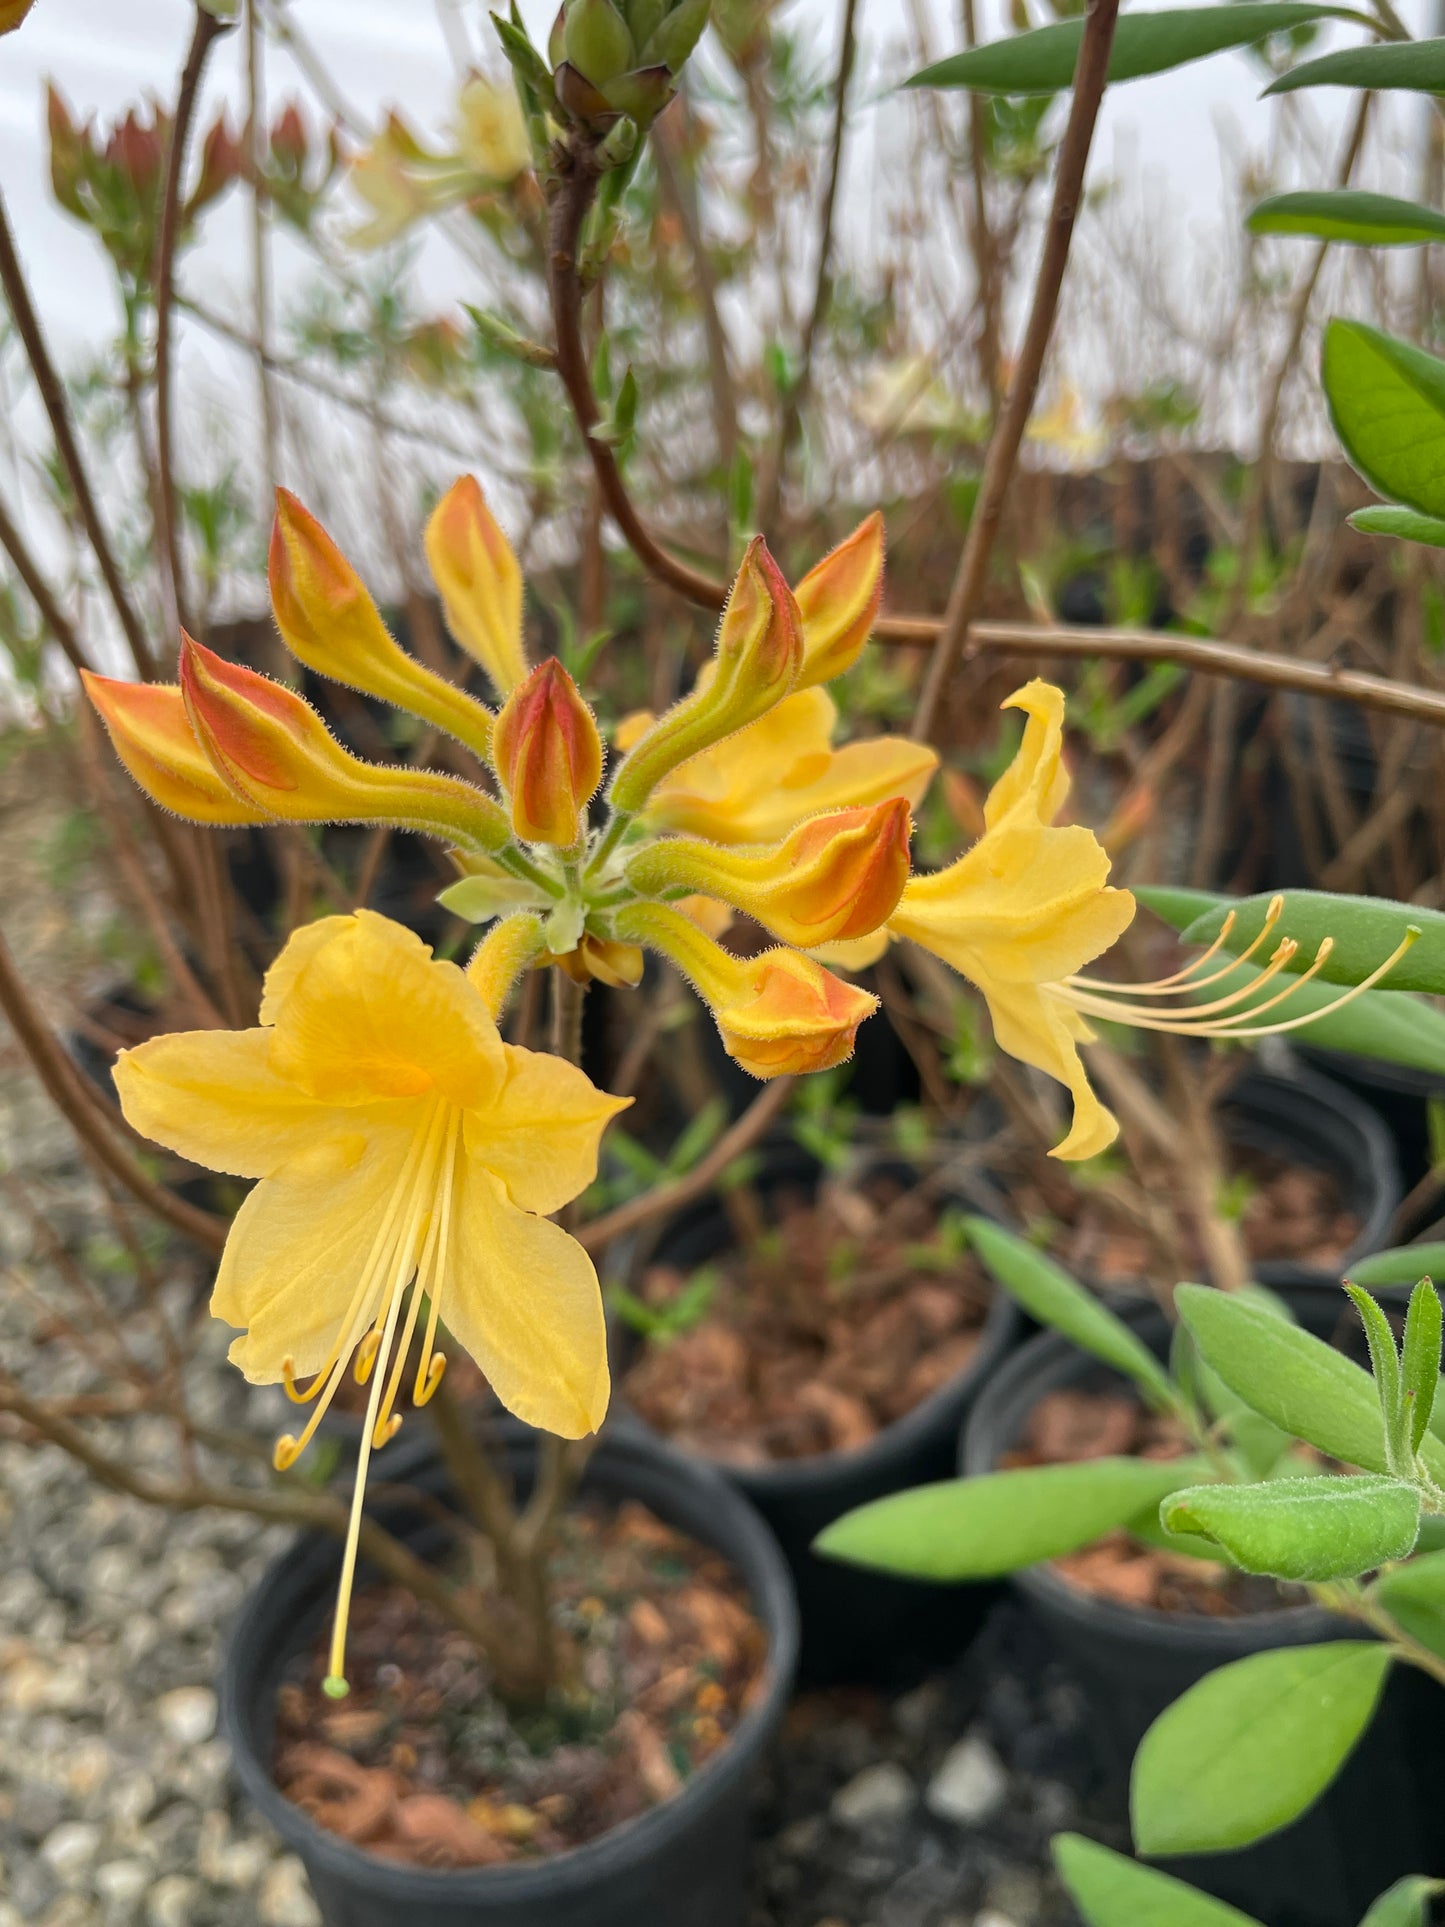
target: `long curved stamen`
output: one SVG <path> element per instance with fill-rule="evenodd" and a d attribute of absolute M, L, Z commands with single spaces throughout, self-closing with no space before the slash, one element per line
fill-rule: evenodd
<path fill-rule="evenodd" d="M 1148 982 L 1126 983 L 1076 974 L 1064 980 L 1069 987 L 1117 994 L 1175 996 L 1187 995 L 1225 979 L 1238 964 L 1247 962 L 1267 939 L 1283 912 L 1284 897 L 1276 894 L 1267 907 L 1265 917 L 1258 934 L 1243 951 L 1210 976 L 1201 978 L 1196 974 L 1208 965 L 1221 951 L 1236 921 L 1237 912 L 1229 910 L 1217 938 L 1193 962 L 1168 976 Z"/>
<path fill-rule="evenodd" d="M 393 1269 L 359 1452 L 329 1657 L 329 1669 L 322 1688 L 332 1698 L 344 1697 L 348 1689 L 344 1674 L 345 1646 L 369 1463 L 379 1428 L 379 1416 L 389 1357 L 407 1287 L 416 1273 L 419 1236 L 428 1205 L 435 1195 L 437 1154 L 448 1107 L 436 1103 L 424 1129 L 416 1134 L 421 1148 L 407 1202 L 409 1208 L 394 1245 Z"/>
<path fill-rule="evenodd" d="M 443 1203 L 438 1198 L 433 1203 L 424 1246 L 411 1291 L 406 1320 L 394 1352 L 388 1384 L 381 1406 L 373 1442 L 376 1450 L 400 1428 L 400 1417 L 393 1418 L 393 1409 L 409 1353 L 423 1296 L 428 1296 L 433 1304 L 438 1300 L 440 1280 L 435 1261 L 440 1242 L 440 1232 Z M 456 1143 L 460 1128 L 460 1112 L 449 1107 L 446 1145 L 443 1153 L 441 1187 L 443 1196 L 449 1200 Z"/>
<path fill-rule="evenodd" d="M 290 1360 L 283 1365 L 283 1379 L 294 1402 L 310 1402 L 322 1393 L 300 1437 L 282 1433 L 273 1450 L 273 1464 L 278 1471 L 285 1471 L 301 1456 L 321 1423 L 344 1378 L 347 1362 L 371 1317 L 371 1304 L 379 1280 L 389 1265 L 394 1246 L 398 1215 L 413 1183 L 427 1143 L 428 1131 L 417 1131 L 396 1184 L 327 1360 L 304 1392 L 296 1388 Z"/>
<path fill-rule="evenodd" d="M 1085 1015 L 1168 1034 L 1201 1036 L 1225 1039 L 1250 1039 L 1302 1029 L 1341 1010 L 1382 980 L 1419 937 L 1420 931 L 1413 926 L 1388 957 L 1360 982 L 1326 1005 L 1268 1025 L 1254 1020 L 1291 998 L 1322 969 L 1334 946 L 1333 938 L 1325 938 L 1310 966 L 1264 1002 L 1244 1004 L 1276 970 L 1263 971 L 1237 995 L 1211 1008 L 1233 1005 L 1230 1017 L 1222 1021 L 1207 1014 L 1211 1007 L 1164 1016 L 1144 1008 L 1126 1006 L 1060 989 L 1062 999 Z"/>
<path fill-rule="evenodd" d="M 1284 939 L 1268 962 L 1251 982 L 1237 988 L 1226 996 L 1196 1007 L 1193 1011 L 1160 1013 L 1147 1006 L 1103 998 L 1095 994 L 1064 989 L 1061 994 L 1084 1013 L 1142 1028 L 1198 1028 L 1199 1024 L 1241 1005 L 1263 985 L 1284 971 L 1297 952 L 1298 946 L 1294 940 Z"/>
<path fill-rule="evenodd" d="M 428 1320 L 413 1391 L 413 1407 L 419 1408 L 425 1405 L 436 1392 L 446 1365 L 445 1355 L 433 1351 L 439 1318 L 441 1288 L 446 1275 L 449 1251 L 452 1204 L 456 1172 L 456 1154 L 460 1129 L 459 1114 L 449 1137 L 446 1162 L 438 1192 L 438 1236 L 433 1268 Z"/>

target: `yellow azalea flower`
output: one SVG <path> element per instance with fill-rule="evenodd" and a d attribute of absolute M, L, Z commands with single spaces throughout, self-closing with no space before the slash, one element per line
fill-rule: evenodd
<path fill-rule="evenodd" d="M 1036 679 L 1006 700 L 1028 717 L 1019 753 L 984 802 L 985 833 L 963 857 L 939 873 L 911 878 L 888 927 L 938 956 L 983 991 L 1000 1048 L 1059 1079 L 1074 1096 L 1074 1125 L 1053 1154 L 1064 1159 L 1084 1159 L 1104 1149 L 1117 1134 L 1117 1122 L 1093 1094 L 1077 1050 L 1094 1035 L 1075 1005 L 1067 980 L 1120 937 L 1134 916 L 1134 898 L 1126 891 L 1107 886 L 1110 860 L 1091 830 L 1081 826 L 1054 827 L 1053 819 L 1066 798 L 1070 781 L 1062 760 L 1063 693 Z"/>
<path fill-rule="evenodd" d="M 608 1407 L 609 1383 L 602 1304 L 593 1264 L 579 1244 L 548 1218 L 594 1178 L 601 1130 L 629 1101 L 602 1094 L 571 1064 L 503 1043 L 483 988 L 391 920 L 365 911 L 324 919 L 295 933 L 268 974 L 257 1028 L 164 1035 L 120 1055 L 114 1076 L 126 1118 L 138 1131 L 199 1164 L 258 1181 L 232 1224 L 213 1292 L 212 1314 L 241 1330 L 229 1355 L 252 1383 L 284 1382 L 292 1398 L 315 1405 L 303 1432 L 278 1441 L 277 1465 L 290 1465 L 309 1441 L 354 1358 L 357 1378 L 372 1380 L 330 1673 L 340 1680 L 345 1618 L 368 1457 L 401 1423 L 393 1408 L 421 1308 L 428 1313 L 413 1402 L 430 1397 L 445 1362 L 435 1347 L 439 1319 L 480 1366 L 502 1404 L 527 1422 L 571 1439 L 597 1430 Z"/>
<path fill-rule="evenodd" d="M 832 748 L 838 710 L 824 688 L 812 687 L 793 693 L 757 721 L 680 766 L 651 794 L 645 815 L 649 825 L 699 835 L 723 844 L 780 842 L 805 817 L 902 798 L 916 810 L 939 761 L 934 750 L 903 738 L 885 736 Z M 644 716 L 627 718 L 618 733 L 619 747 L 627 747 L 650 719 Z"/>

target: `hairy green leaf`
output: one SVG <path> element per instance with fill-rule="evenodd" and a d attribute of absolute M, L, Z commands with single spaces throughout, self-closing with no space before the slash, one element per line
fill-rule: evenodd
<path fill-rule="evenodd" d="M 1246 222 L 1252 233 L 1276 235 L 1306 235 L 1338 243 L 1393 246 L 1445 240 L 1445 215 L 1436 209 L 1396 197 L 1355 189 L 1290 192 L 1270 197 L 1253 207 Z"/>
<path fill-rule="evenodd" d="M 1065 1554 L 1087 1544 L 1201 1475 L 1200 1460 L 1156 1461 L 1107 1456 L 1080 1463 L 1027 1468 L 931 1484 L 884 1497 L 852 1511 L 828 1526 L 813 1544 L 817 1553 L 849 1563 L 940 1582 L 991 1578 Z"/>
<path fill-rule="evenodd" d="M 1056 1835 L 1051 1848 L 1057 1872 L 1088 1927 L 1260 1927 L 1253 1918 L 1169 1875 L 1147 1867 L 1079 1834 Z"/>
<path fill-rule="evenodd" d="M 1437 547 L 1445 547 L 1445 520 L 1422 514 L 1412 509 L 1393 505 L 1374 505 L 1354 512 L 1347 518 L 1351 526 L 1364 533 L 1377 534 Z"/>
<path fill-rule="evenodd" d="M 1392 992 L 1445 992 L 1445 913 L 1384 899 L 1292 889 L 1281 893 L 1282 913 L 1262 945 L 1272 950 L 1284 937 L 1294 939 L 1301 947 L 1289 966 L 1297 972 L 1310 966 L 1326 937 L 1333 945 L 1318 978 L 1341 986 L 1359 984 L 1384 962 L 1412 929 L 1420 934 L 1389 971 L 1387 982 Z M 1261 894 L 1233 900 L 1220 899 L 1202 913 L 1181 933 L 1186 943 L 1207 945 L 1220 935 L 1229 910 L 1235 917 L 1222 946 L 1235 957 L 1260 935 L 1273 896 Z"/>
<path fill-rule="evenodd" d="M 1382 1575 L 1370 1588 L 1370 1597 L 1384 1608 L 1408 1635 L 1434 1653 L 1445 1656 L 1445 1549 L 1419 1555 L 1395 1571 Z"/>
<path fill-rule="evenodd" d="M 1134 1760 L 1131 1795 L 1134 1841 L 1148 1855 L 1223 1851 L 1243 1846 L 1281 1829 L 1309 1807 L 1331 1783 L 1371 1719 L 1391 1663 L 1390 1648 L 1377 1641 L 1338 1641 L 1259 1652 L 1209 1674 L 1169 1707 L 1148 1731 Z"/>
<path fill-rule="evenodd" d="M 1442 1311 L 1440 1299 L 1432 1282 L 1421 1279 L 1412 1292 L 1401 1351 L 1401 1390 L 1408 1409 L 1410 1449 L 1417 1452 L 1430 1423 L 1439 1387 L 1442 1343 Z"/>
<path fill-rule="evenodd" d="M 1350 1277 L 1357 1284 L 1372 1288 L 1395 1285 L 1414 1285 L 1423 1278 L 1438 1275 L 1445 1279 L 1445 1242 L 1427 1242 L 1414 1245 L 1390 1248 L 1354 1262 L 1350 1268 Z"/>
<path fill-rule="evenodd" d="M 1431 1898 L 1445 1891 L 1445 1882 L 1418 1875 L 1403 1878 L 1372 1904 L 1359 1927 L 1429 1927 Z"/>
<path fill-rule="evenodd" d="M 1335 50 L 1296 66 L 1275 80 L 1264 93 L 1279 94 L 1319 86 L 1344 86 L 1375 90 L 1402 90 L 1435 93 L 1445 92 L 1445 38 L 1358 46 Z"/>
<path fill-rule="evenodd" d="M 1419 1534 L 1420 1496 L 1417 1487 L 1398 1479 L 1365 1475 L 1288 1478 L 1255 1485 L 1208 1485 L 1175 1493 L 1161 1504 L 1160 1521 L 1172 1533 L 1195 1533 L 1217 1544 L 1245 1571 L 1304 1583 L 1357 1576 L 1409 1555 Z"/>

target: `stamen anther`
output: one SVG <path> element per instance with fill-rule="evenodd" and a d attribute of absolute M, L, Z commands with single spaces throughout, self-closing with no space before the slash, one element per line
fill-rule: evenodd
<path fill-rule="evenodd" d="M 424 1379 L 419 1379 L 413 1391 L 413 1408 L 421 1408 L 428 1403 L 440 1385 L 447 1365 L 447 1355 L 436 1351 L 430 1359 Z"/>
<path fill-rule="evenodd" d="M 403 1422 L 401 1414 L 393 1414 L 378 1420 L 372 1439 L 373 1450 L 379 1450 L 393 1439 L 401 1428 Z"/>
<path fill-rule="evenodd" d="M 355 1381 L 358 1385 L 365 1385 L 368 1381 L 375 1362 L 380 1345 L 382 1333 L 377 1327 L 372 1327 L 361 1341 L 357 1348 L 353 1369 Z"/>
<path fill-rule="evenodd" d="M 292 1466 L 300 1455 L 301 1443 L 293 1434 L 282 1434 L 276 1440 L 273 1448 L 272 1461 L 274 1469 L 278 1472 L 284 1472 Z"/>

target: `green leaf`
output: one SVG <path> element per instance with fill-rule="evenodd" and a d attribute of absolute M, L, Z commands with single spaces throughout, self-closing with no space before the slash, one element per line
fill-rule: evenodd
<path fill-rule="evenodd" d="M 1344 1288 L 1354 1304 L 1363 1324 L 1369 1350 L 1377 1394 L 1385 1427 L 1387 1456 L 1390 1470 L 1397 1476 L 1403 1476 L 1411 1465 L 1408 1418 L 1403 1406 L 1399 1355 L 1393 1331 L 1376 1301 L 1360 1286 L 1347 1282 Z"/>
<path fill-rule="evenodd" d="M 1148 1731 L 1135 1758 L 1130 1795 L 1134 1838 L 1140 1852 L 1151 1855 L 1224 1851 L 1243 1846 L 1282 1828 L 1307 1809 L 1331 1783 L 1372 1717 L 1391 1662 L 1390 1647 L 1377 1641 L 1339 1641 L 1260 1652 L 1210 1673 L 1170 1706 Z"/>
<path fill-rule="evenodd" d="M 1197 1534 L 1223 1547 L 1235 1564 L 1248 1572 L 1304 1583 L 1357 1576 L 1409 1555 L 1419 1534 L 1420 1496 L 1417 1487 L 1398 1479 L 1367 1475 L 1355 1477 L 1312 1477 L 1281 1479 L 1258 1485 L 1208 1485 L 1175 1493 L 1163 1502 L 1159 1518 L 1168 1532 Z"/>
<path fill-rule="evenodd" d="M 1051 1848 L 1057 1872 L 1088 1927 L 1260 1927 L 1253 1918 L 1169 1875 L 1150 1868 L 1080 1835 L 1056 1835 Z"/>
<path fill-rule="evenodd" d="M 1313 236 L 1320 239 L 1357 245 L 1394 246 L 1445 240 L 1445 213 L 1405 199 L 1354 189 L 1291 192 L 1269 197 L 1251 209 L 1246 226 L 1256 234 Z"/>
<path fill-rule="evenodd" d="M 1425 1277 L 1445 1276 L 1445 1243 L 1428 1242 L 1415 1245 L 1392 1248 L 1373 1254 L 1350 1265 L 1350 1277 L 1356 1283 L 1370 1288 L 1394 1285 L 1413 1285 Z"/>
<path fill-rule="evenodd" d="M 1445 92 L 1445 38 L 1359 46 L 1336 50 L 1302 63 L 1279 77 L 1265 91 L 1266 96 L 1319 86 L 1344 86 L 1375 90 L 1398 89 L 1431 93 Z"/>
<path fill-rule="evenodd" d="M 1031 1316 L 1067 1336 L 1072 1342 L 1134 1380 L 1154 1404 L 1168 1409 L 1177 1405 L 1177 1395 L 1166 1371 L 1141 1340 L 1094 1296 L 1030 1244 L 987 1219 L 974 1216 L 965 1221 L 975 1249 L 992 1275 Z"/>
<path fill-rule="evenodd" d="M 1319 980 L 1344 985 L 1356 985 L 1380 966 L 1413 928 L 1420 934 L 1388 973 L 1391 992 L 1445 993 L 1445 913 L 1386 899 L 1301 890 L 1281 892 L 1282 914 L 1265 941 L 1271 950 L 1283 937 L 1293 938 L 1301 947 L 1289 967 L 1297 972 L 1309 966 L 1326 937 L 1334 944 L 1319 974 Z M 1220 933 L 1229 910 L 1236 916 L 1222 947 L 1236 956 L 1258 937 L 1273 897 L 1262 894 L 1234 900 L 1219 900 L 1182 931 L 1184 942 L 1209 945 Z"/>
<path fill-rule="evenodd" d="M 1347 518 L 1351 526 L 1364 533 L 1377 534 L 1438 547 L 1445 547 L 1445 521 L 1407 508 L 1390 505 L 1375 505 L 1354 512 Z"/>
<path fill-rule="evenodd" d="M 1111 85 L 1156 74 L 1328 17 L 1369 22 L 1346 8 L 1295 3 L 1291 0 L 1237 0 L 1237 4 L 1121 14 L 1117 22 L 1107 77 Z M 1083 33 L 1083 18 L 1073 18 L 952 55 L 910 77 L 909 87 L 967 88 L 977 92 L 1011 94 L 1050 94 L 1071 87 Z"/>
<path fill-rule="evenodd" d="M 1405 1565 L 1378 1578 L 1369 1589 L 1369 1599 L 1384 1608 L 1405 1633 L 1432 1652 L 1445 1656 L 1445 1549 L 1419 1555 Z"/>
<path fill-rule="evenodd" d="M 817 1553 L 849 1563 L 940 1582 L 992 1578 L 1069 1553 L 1120 1525 L 1202 1473 L 1200 1460 L 1153 1461 L 1121 1457 L 1105 1457 L 1074 1464 L 1033 1467 L 931 1484 L 881 1498 L 852 1511 L 828 1526 L 813 1544 Z"/>
<path fill-rule="evenodd" d="M 1445 1891 L 1445 1882 L 1417 1875 L 1404 1877 L 1372 1904 L 1359 1927 L 1428 1927 L 1430 1915 L 1429 1903 L 1432 1897 Z"/>
<path fill-rule="evenodd" d="M 1442 1311 L 1440 1299 L 1432 1282 L 1421 1279 L 1412 1292 L 1401 1351 L 1401 1390 L 1408 1409 L 1410 1449 L 1417 1452 L 1429 1426 L 1439 1386 L 1442 1343 Z"/>
<path fill-rule="evenodd" d="M 1351 463 L 1379 494 L 1434 518 L 1445 517 L 1445 361 L 1363 323 L 1333 318 L 1327 325 L 1320 368 L 1334 428 Z"/>
<path fill-rule="evenodd" d="M 1344 1463 L 1383 1473 L 1388 1470 L 1381 1412 L 1370 1375 L 1330 1346 L 1229 1293 L 1206 1287 L 1185 1285 L 1176 1292 L 1176 1307 L 1206 1363 L 1251 1407 L 1293 1437 L 1301 1438 Z"/>

